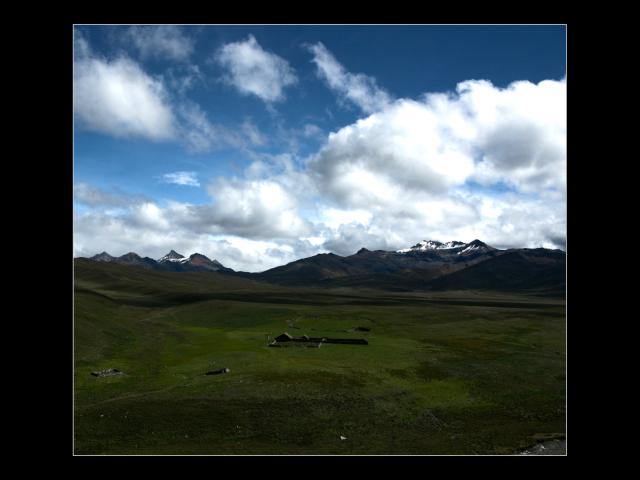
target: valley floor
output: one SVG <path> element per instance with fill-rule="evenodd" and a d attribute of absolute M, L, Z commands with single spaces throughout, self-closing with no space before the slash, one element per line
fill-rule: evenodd
<path fill-rule="evenodd" d="M 174 274 L 149 274 L 101 266 L 76 268 L 75 318 L 74 445 L 75 454 L 510 454 L 519 452 L 543 438 L 561 438 L 565 432 L 565 312 L 563 300 L 480 292 L 449 292 L 436 295 L 347 290 L 309 290 L 234 283 L 212 274 L 181 274 L 179 285 Z M 266 340 L 286 331 L 295 336 L 367 338 L 369 345 L 326 344 L 319 348 L 269 348 Z M 94 378 L 90 372 L 116 367 L 124 375 Z M 230 368 L 227 374 L 205 376 L 205 371 Z M 370 332 L 348 332 L 357 326 L 370 328 Z"/>

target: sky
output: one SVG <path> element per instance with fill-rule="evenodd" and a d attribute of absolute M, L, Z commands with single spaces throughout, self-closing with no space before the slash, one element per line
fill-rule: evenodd
<path fill-rule="evenodd" d="M 319 253 L 353 254 L 361 248 L 391 250 L 409 247 L 422 240 L 481 240 L 497 248 L 538 247 L 566 249 L 566 27 L 561 25 L 392 25 L 240 25 L 76 25 L 73 32 L 74 168 L 74 256 L 90 256 L 105 251 L 117 257 L 131 251 L 157 259 L 173 249 L 186 256 L 198 252 L 237 270 L 257 272 Z"/>

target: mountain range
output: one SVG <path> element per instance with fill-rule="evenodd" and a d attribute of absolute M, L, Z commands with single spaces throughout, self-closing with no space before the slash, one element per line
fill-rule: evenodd
<path fill-rule="evenodd" d="M 364 287 L 388 290 L 462 290 L 466 289 L 514 291 L 524 291 L 546 295 L 565 295 L 566 254 L 562 251 L 542 248 L 496 249 L 479 240 L 466 243 L 458 241 L 442 242 L 431 240 L 424 240 L 411 247 L 394 251 L 360 249 L 357 253 L 344 257 L 329 252 L 302 259 L 258 273 L 237 272 L 199 253 L 186 257 L 172 250 L 166 255 L 156 260 L 130 252 L 120 257 L 114 257 L 104 252 L 89 258 L 97 262 L 110 262 L 156 270 L 180 272 L 191 271 L 217 272 L 228 275 L 282 285 L 309 285 L 331 287 Z"/>
<path fill-rule="evenodd" d="M 201 254 L 195 253 L 187 258 L 171 249 L 169 253 L 159 259 L 155 260 L 149 257 L 142 257 L 132 251 L 119 257 L 114 257 L 105 252 L 96 255 L 90 258 L 90 260 L 101 262 L 109 262 L 119 264 L 139 267 L 156 270 L 181 272 L 190 271 L 229 272 L 233 272 L 233 270 L 225 267 L 216 260 L 212 260 Z"/>

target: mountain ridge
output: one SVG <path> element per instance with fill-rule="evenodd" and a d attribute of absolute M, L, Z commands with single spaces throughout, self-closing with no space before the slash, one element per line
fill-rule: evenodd
<path fill-rule="evenodd" d="M 130 252 L 119 257 L 114 257 L 104 251 L 88 259 L 98 262 L 109 262 L 161 271 L 186 272 L 190 271 L 215 272 L 280 285 L 303 285 L 326 287 L 367 287 L 388 290 L 440 290 L 463 289 L 531 290 L 546 294 L 561 295 L 565 287 L 566 252 L 559 249 L 525 248 L 497 249 L 477 239 L 467 243 L 456 241 L 442 242 L 431 240 L 424 240 L 409 248 L 393 251 L 360 249 L 352 255 L 342 256 L 331 253 L 321 253 L 256 273 L 238 271 L 225 267 L 217 260 L 212 260 L 196 251 L 187 258 L 174 250 L 156 260 Z"/>
<path fill-rule="evenodd" d="M 184 271 L 210 271 L 233 272 L 233 270 L 223 266 L 220 262 L 215 259 L 212 260 L 202 254 L 195 252 L 187 258 L 172 249 L 169 253 L 156 260 L 149 257 L 142 257 L 134 252 L 130 252 L 121 256 L 117 257 L 112 256 L 105 251 L 101 253 L 87 258 L 94 261 L 115 263 L 123 265 L 134 266 L 155 270 L 183 272 Z"/>

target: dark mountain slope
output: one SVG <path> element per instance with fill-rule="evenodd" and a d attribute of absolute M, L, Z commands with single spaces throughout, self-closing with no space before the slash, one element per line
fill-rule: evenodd
<path fill-rule="evenodd" d="M 564 295 L 566 282 L 566 255 L 563 251 L 543 249 L 530 249 L 508 250 L 501 255 L 486 261 L 435 279 L 429 283 L 433 290 L 457 290 L 472 289 L 510 291 L 528 291 L 551 295 Z"/>
<path fill-rule="evenodd" d="M 278 284 L 293 285 L 301 283 L 337 286 L 356 286 L 363 282 L 368 286 L 375 286 L 379 284 L 392 284 L 404 290 L 424 286 L 427 281 L 447 273 L 458 270 L 504 253 L 477 240 L 466 244 L 459 242 L 450 242 L 454 247 L 440 248 L 441 242 L 425 241 L 411 248 L 395 252 L 378 250 L 372 251 L 363 248 L 353 255 L 344 257 L 329 253 L 298 260 L 251 276 L 257 279 Z"/>

